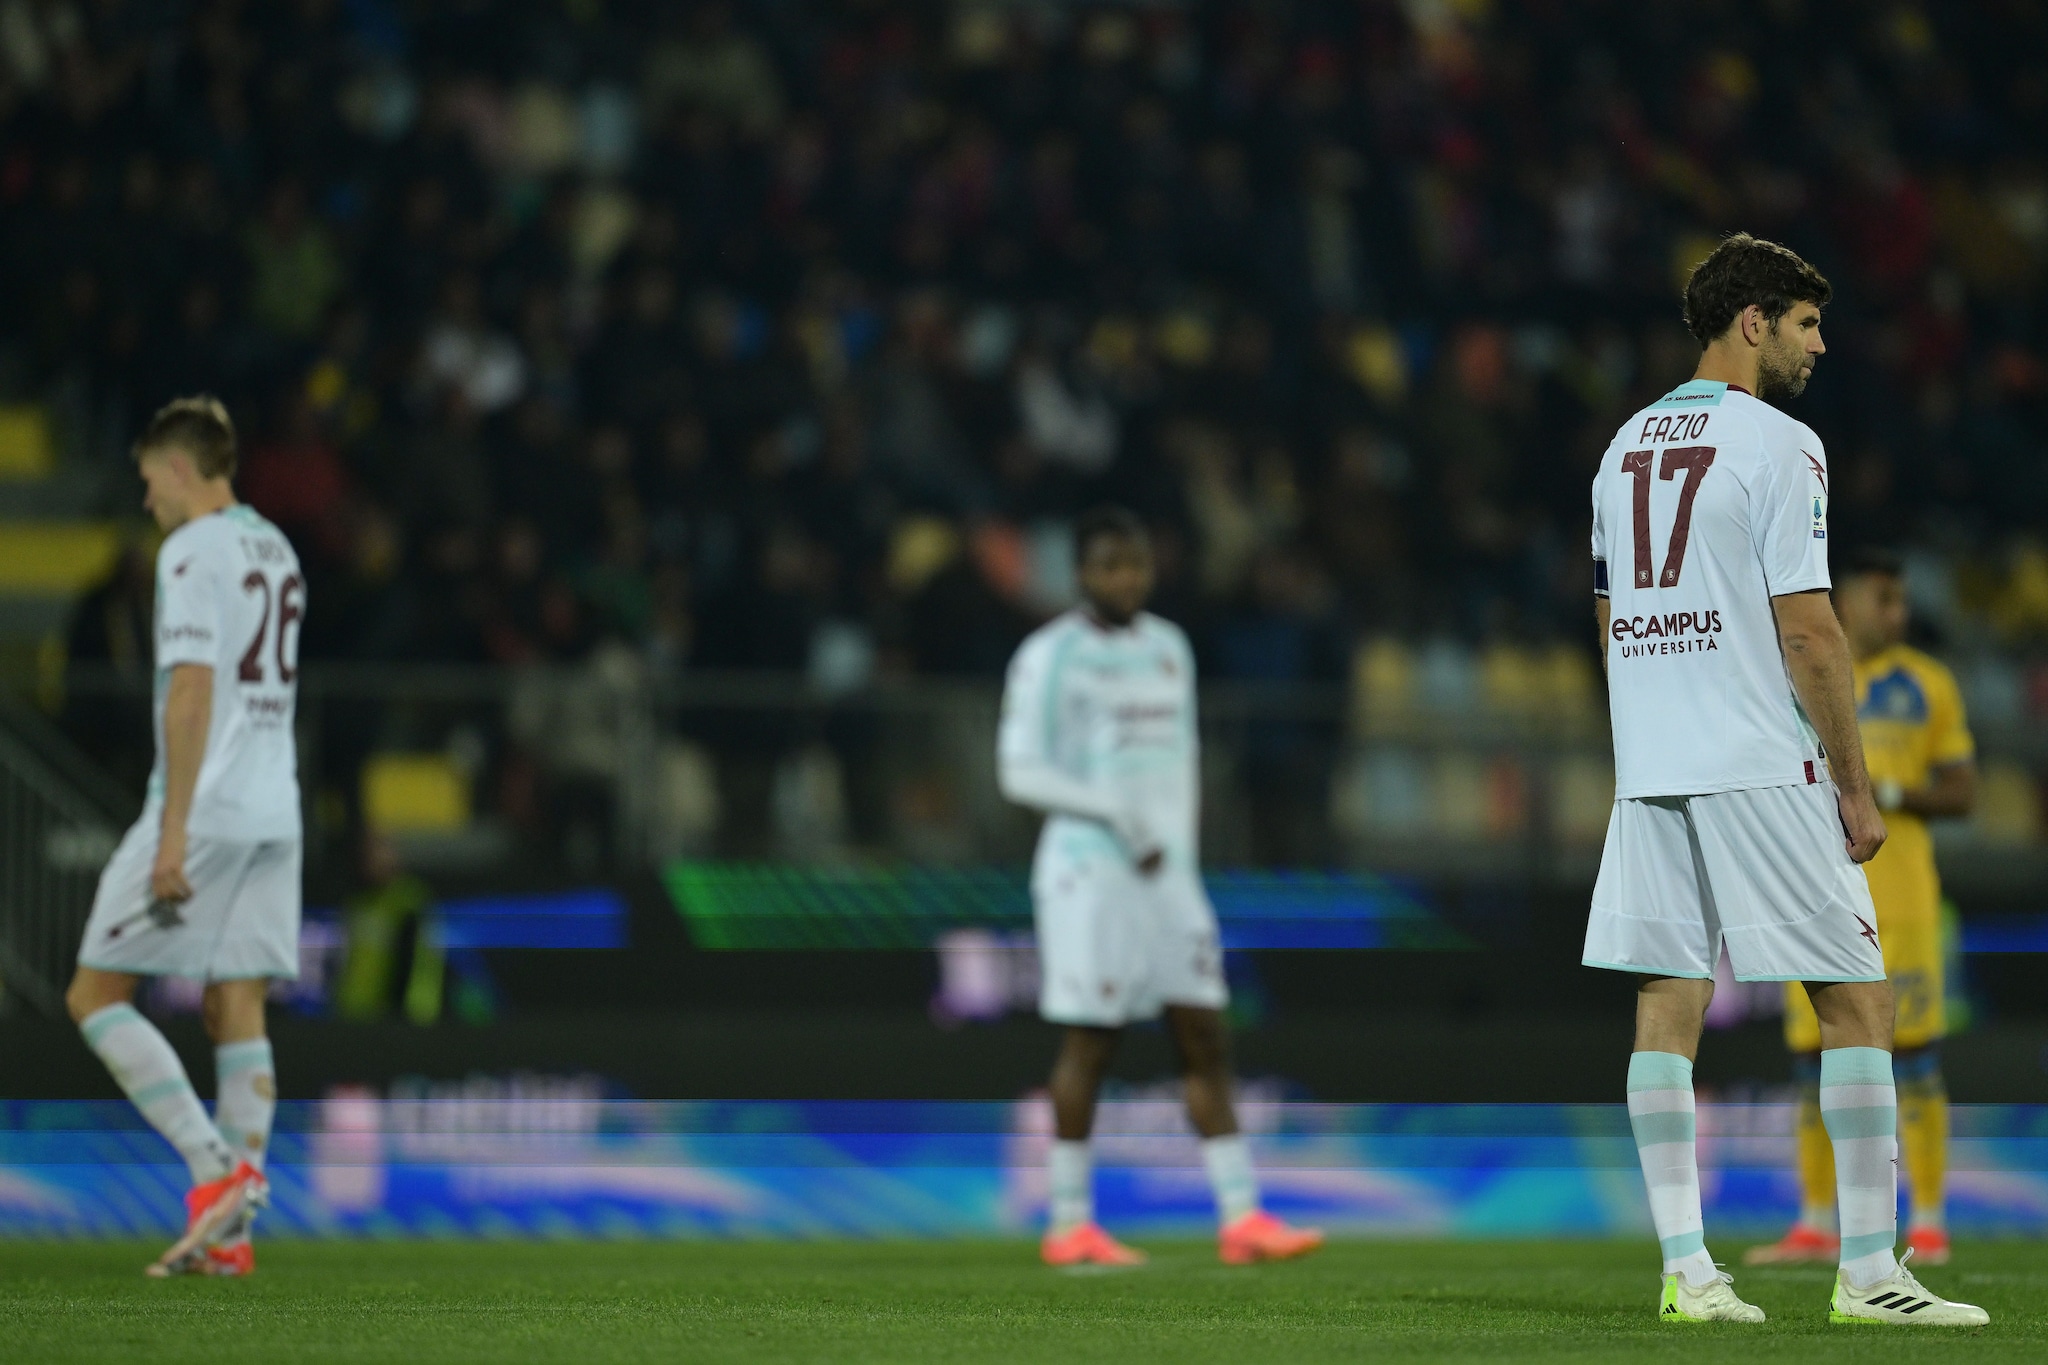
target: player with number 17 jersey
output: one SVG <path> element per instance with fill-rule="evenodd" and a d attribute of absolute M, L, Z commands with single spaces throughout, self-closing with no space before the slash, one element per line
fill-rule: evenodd
<path fill-rule="evenodd" d="M 102 878 L 80 953 L 81 964 L 101 970 L 216 980 L 298 976 L 302 818 L 296 759 L 295 729 L 298 641 L 307 603 L 301 566 L 288 538 L 253 509 L 238 503 L 183 523 L 164 540 L 157 560 L 155 761 L 143 812 L 121 843 Z M 211 716 L 187 825 L 193 897 L 177 906 L 154 899 L 149 874 L 161 829 L 166 778 L 164 730 L 168 679 L 184 663 L 212 670 Z"/>
<path fill-rule="evenodd" d="M 1654 974 L 1711 978 L 1723 940 L 1742 979 L 1869 980 L 1882 977 L 1874 940 L 1865 942 L 1858 927 L 1873 916 L 1863 875 L 1845 856 L 1823 749 L 1801 707 L 1782 653 L 1772 598 L 1829 588 L 1826 457 L 1812 429 L 1737 386 L 1694 378 L 1628 419 L 1604 454 L 1592 490 L 1596 593 L 1608 599 L 1606 655 L 1616 766 L 1616 807 L 1593 900 L 1586 963 Z"/>
<path fill-rule="evenodd" d="M 1802 715 L 1781 655 L 1771 597 L 1830 587 L 1827 563 L 1827 487 L 1824 449 L 1811 429 L 1769 404 L 1723 384 L 1693 379 L 1628 420 L 1605 453 L 1593 489 L 1593 556 L 1610 604 L 1607 650 L 1619 798 L 1683 795 L 1811 782 L 1819 745 Z"/>

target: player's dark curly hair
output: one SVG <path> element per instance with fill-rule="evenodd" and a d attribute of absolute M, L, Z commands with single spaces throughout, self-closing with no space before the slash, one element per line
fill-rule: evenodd
<path fill-rule="evenodd" d="M 1684 313 L 1687 326 L 1703 348 L 1724 333 L 1745 308 L 1757 304 L 1773 326 L 1801 301 L 1823 306 L 1831 299 L 1832 287 L 1823 275 L 1789 248 L 1739 232 L 1722 241 L 1693 271 L 1685 288 Z"/>
<path fill-rule="evenodd" d="M 1114 537 L 1142 541 L 1147 537 L 1146 525 L 1136 514 L 1123 506 L 1104 504 L 1091 508 L 1082 514 L 1076 522 L 1073 545 L 1076 563 L 1084 561 L 1094 541 L 1104 537 Z"/>

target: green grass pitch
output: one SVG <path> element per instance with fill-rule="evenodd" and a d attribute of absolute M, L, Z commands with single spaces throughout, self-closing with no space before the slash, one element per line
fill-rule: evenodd
<path fill-rule="evenodd" d="M 1088 1274 L 1045 1271 L 1025 1243 L 282 1242 L 263 1246 L 260 1274 L 251 1281 L 145 1281 L 139 1269 L 158 1248 L 134 1243 L 0 1242 L 0 1359 L 23 1362 L 263 1362 L 576 1362 L 1132 1362 L 1459 1361 L 1632 1362 L 2039 1361 L 2048 1358 L 2048 1244 L 1998 1243 L 1965 1246 L 1950 1267 L 1928 1272 L 1931 1287 L 1986 1305 L 1995 1323 L 1977 1334 L 1829 1326 L 1826 1270 L 1746 1271 L 1739 1288 L 1772 1315 L 1764 1328 L 1666 1326 L 1655 1321 L 1655 1250 L 1635 1243 L 1340 1242 L 1309 1261 L 1236 1270 L 1218 1266 L 1208 1243 L 1153 1243 L 1154 1263 L 1140 1271 Z"/>

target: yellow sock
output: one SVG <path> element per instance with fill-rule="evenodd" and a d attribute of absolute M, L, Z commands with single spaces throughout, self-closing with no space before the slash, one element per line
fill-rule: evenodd
<path fill-rule="evenodd" d="M 1945 1185 L 1950 1124 L 1948 1099 L 1940 1072 L 1935 1070 L 1929 1077 L 1916 1079 L 1899 1086 L 1899 1134 L 1902 1160 L 1910 1186 L 1912 1211 L 1911 1226 L 1940 1228 L 1944 1225 Z"/>
<path fill-rule="evenodd" d="M 1835 1229 L 1836 1175 L 1833 1147 L 1823 1122 L 1817 1087 L 1802 1092 L 1798 1113 L 1797 1135 L 1798 1167 L 1802 1193 L 1801 1223 L 1830 1233 Z"/>

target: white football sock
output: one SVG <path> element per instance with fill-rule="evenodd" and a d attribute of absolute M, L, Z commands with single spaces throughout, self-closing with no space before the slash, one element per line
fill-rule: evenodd
<path fill-rule="evenodd" d="M 1050 1231 L 1060 1233 L 1094 1220 L 1092 1192 L 1092 1156 L 1089 1142 L 1056 1140 L 1051 1147 L 1048 1163 L 1050 1191 Z"/>
<path fill-rule="evenodd" d="M 1896 1271 L 1897 1205 L 1897 1108 L 1890 1053 L 1877 1047 L 1825 1049 L 1821 1056 L 1820 1108 L 1835 1153 L 1841 1242 L 1841 1271 L 1852 1287 L 1862 1289 L 1889 1277 Z"/>
<path fill-rule="evenodd" d="M 1216 1202 L 1220 1224 L 1226 1226 L 1259 1209 L 1260 1197 L 1247 1143 L 1241 1134 L 1203 1140 L 1202 1147 L 1205 1165 Z"/>
<path fill-rule="evenodd" d="M 1664 1274 L 1682 1274 L 1692 1287 L 1704 1287 L 1718 1274 L 1704 1246 L 1702 1205 L 1696 1154 L 1696 1123 L 1691 1061 L 1679 1054 L 1640 1050 L 1631 1055 L 1627 1083 L 1627 1099 L 1632 1128 L 1646 1182 L 1653 1222 L 1662 1249 Z"/>
<path fill-rule="evenodd" d="M 98 1055 L 133 1104 L 186 1161 L 195 1185 L 225 1177 L 235 1165 L 233 1153 L 206 1114 L 176 1053 L 162 1034 L 127 1003 L 106 1006 L 81 1021 L 80 1030 L 88 1046 Z"/>
<path fill-rule="evenodd" d="M 272 1048 L 267 1038 L 221 1045 L 216 1048 L 217 1099 L 215 1117 L 217 1129 L 238 1157 L 261 1170 L 265 1165 L 276 1104 L 276 1093 Z"/>

